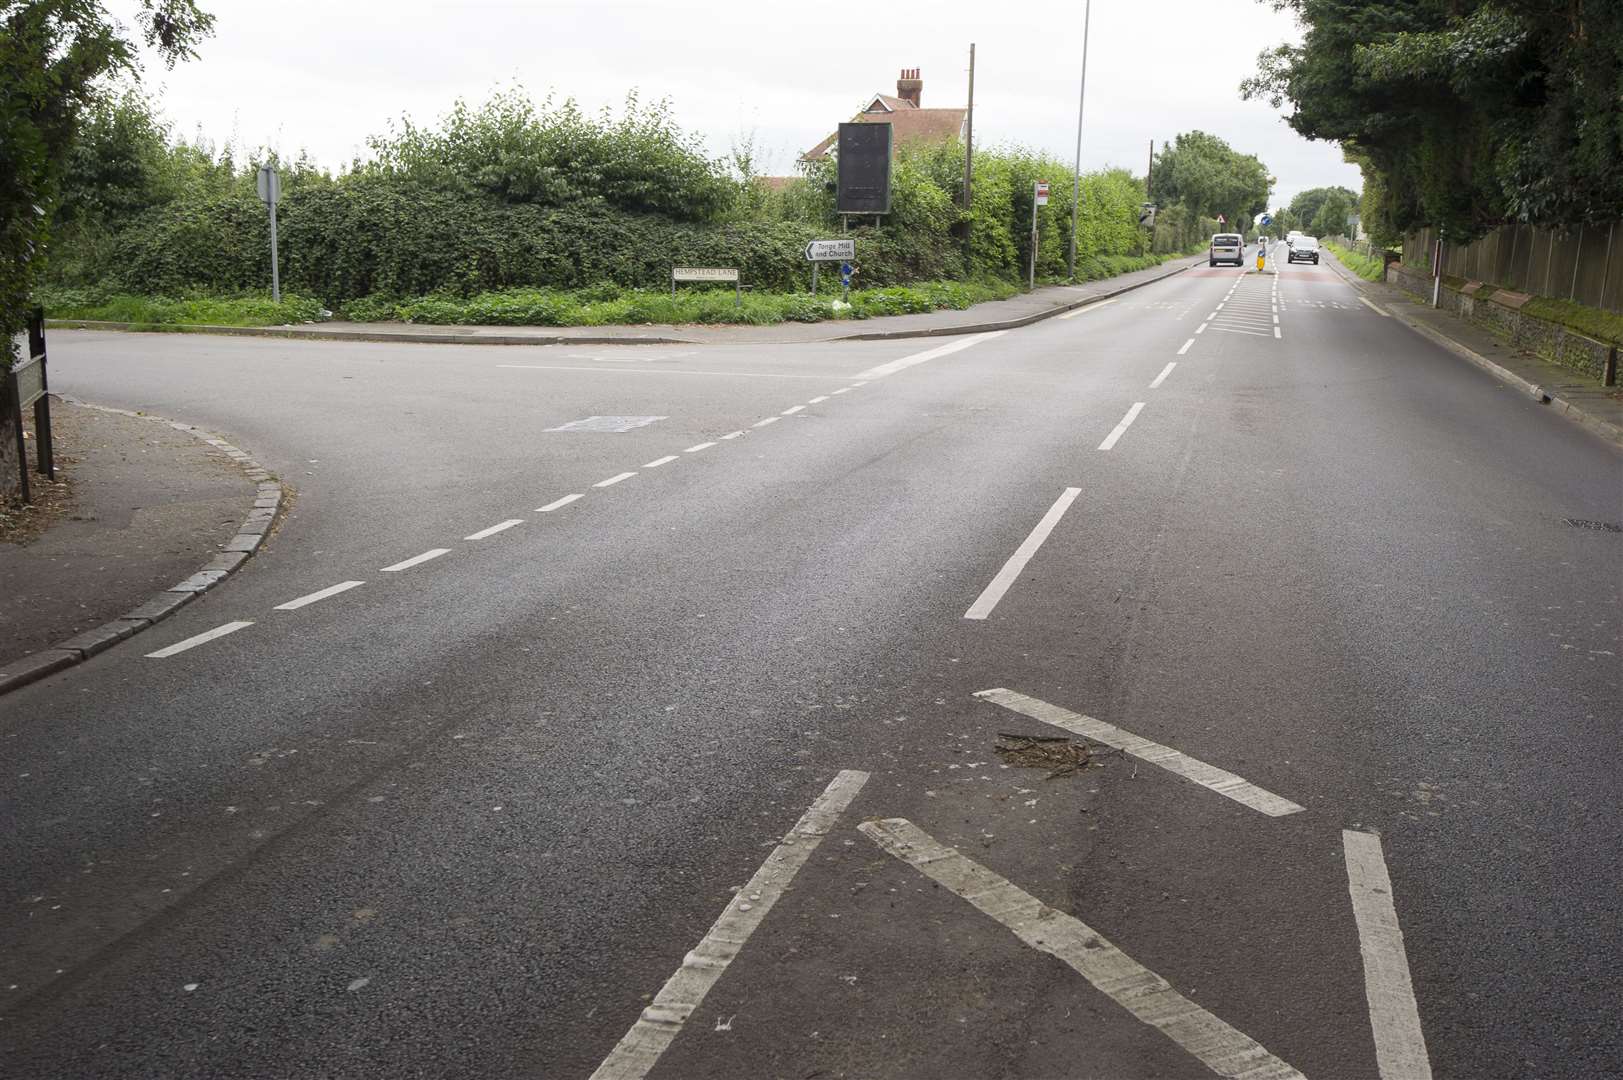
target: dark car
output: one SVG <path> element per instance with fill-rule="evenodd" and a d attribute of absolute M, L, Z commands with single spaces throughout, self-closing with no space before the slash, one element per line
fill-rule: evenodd
<path fill-rule="evenodd" d="M 1293 263 L 1300 261 L 1311 262 L 1316 265 L 1319 263 L 1319 243 L 1316 237 L 1301 236 L 1297 238 L 1288 255 L 1288 262 Z"/>

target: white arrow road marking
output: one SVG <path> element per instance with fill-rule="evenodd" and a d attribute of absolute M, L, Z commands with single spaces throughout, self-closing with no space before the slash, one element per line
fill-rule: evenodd
<path fill-rule="evenodd" d="M 1080 489 L 1072 487 L 1065 490 L 964 615 L 965 619 L 984 620 L 996 606 L 1052 531 L 1073 501 L 1080 495 Z"/>
<path fill-rule="evenodd" d="M 880 378 L 919 364 L 963 350 L 985 341 L 1001 336 L 1006 331 L 994 331 L 970 335 L 944 345 L 882 364 L 855 375 L 856 380 L 870 380 Z"/>
<path fill-rule="evenodd" d="M 1166 980 L 1133 960 L 1080 920 L 1043 903 L 1005 879 L 937 841 L 904 818 L 863 822 L 857 827 L 887 853 L 912 866 L 1013 932 L 1021 941 L 1068 964 L 1094 986 L 1141 1021 L 1159 1030 L 1217 1075 L 1242 1080 L 1306 1080 L 1301 1073 L 1249 1037 L 1179 994 Z"/>
<path fill-rule="evenodd" d="M 275 610 L 295 610 L 362 585 L 365 581 L 351 580 L 328 587 L 275 606 Z"/>
<path fill-rule="evenodd" d="M 147 658 L 166 658 L 253 625 L 252 621 L 234 621 L 225 624 L 172 645 L 147 654 Z"/>
<path fill-rule="evenodd" d="M 639 1080 L 647 1074 L 680 1032 L 685 1023 L 745 944 L 870 776 L 865 771 L 845 770 L 838 774 L 725 909 L 706 934 L 592 1076 L 592 1080 Z"/>
<path fill-rule="evenodd" d="M 1346 829 L 1342 832 L 1351 899 L 1358 930 L 1379 1073 L 1383 1080 L 1430 1080 L 1432 1075 L 1389 878 L 1378 835 Z"/>
<path fill-rule="evenodd" d="M 1100 720 L 1003 688 L 995 688 L 976 692 L 974 696 L 1011 710 L 1115 748 L 1146 762 L 1161 767 L 1269 816 L 1282 816 L 1300 812 L 1305 808 L 1253 784 L 1236 775 L 1148 739 L 1138 736 Z"/>

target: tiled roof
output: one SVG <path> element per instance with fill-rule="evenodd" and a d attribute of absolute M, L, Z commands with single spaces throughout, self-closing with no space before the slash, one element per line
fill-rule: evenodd
<path fill-rule="evenodd" d="M 893 149 L 900 150 L 911 146 L 939 144 L 962 137 L 967 117 L 967 108 L 909 108 L 890 113 L 860 113 L 853 119 L 857 122 L 888 122 L 892 124 Z M 813 161 L 824 158 L 837 141 L 837 131 L 803 154 L 802 161 Z"/>

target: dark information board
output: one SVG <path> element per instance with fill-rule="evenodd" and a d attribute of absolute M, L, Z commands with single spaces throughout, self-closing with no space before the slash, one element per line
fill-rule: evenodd
<path fill-rule="evenodd" d="M 890 208 L 890 181 L 892 138 L 892 125 L 888 123 L 840 123 L 838 137 L 838 175 L 837 212 L 856 214 L 887 214 Z"/>

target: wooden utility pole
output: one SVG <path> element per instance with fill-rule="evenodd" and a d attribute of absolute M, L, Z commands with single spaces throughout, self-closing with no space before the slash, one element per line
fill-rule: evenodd
<path fill-rule="evenodd" d="M 968 85 L 968 102 L 966 124 L 966 149 L 963 191 L 963 204 L 966 210 L 971 206 L 972 190 L 973 119 L 974 94 L 975 44 L 971 43 L 970 50 Z"/>

